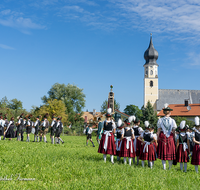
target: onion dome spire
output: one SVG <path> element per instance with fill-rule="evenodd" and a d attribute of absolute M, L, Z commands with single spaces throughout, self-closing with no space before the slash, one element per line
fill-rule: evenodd
<path fill-rule="evenodd" d="M 156 49 L 154 48 L 152 40 L 152 32 L 151 34 L 150 41 L 148 49 L 146 50 L 144 54 L 144 58 L 146 61 L 145 65 L 149 64 L 150 65 L 158 65 L 156 61 L 158 58 L 158 53 Z"/>

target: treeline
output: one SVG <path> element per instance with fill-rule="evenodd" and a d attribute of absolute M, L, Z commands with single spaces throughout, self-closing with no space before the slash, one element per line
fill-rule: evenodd
<path fill-rule="evenodd" d="M 48 96 L 44 96 L 41 98 L 44 104 L 37 107 L 34 105 L 29 113 L 26 109 L 23 109 L 23 106 L 21 101 L 16 99 L 8 100 L 7 97 L 2 98 L 0 102 L 0 111 L 4 116 L 6 113 L 9 120 L 12 116 L 16 119 L 14 120 L 17 121 L 17 116 L 18 116 L 22 113 L 24 113 L 24 115 L 32 114 L 32 120 L 36 120 L 36 117 L 40 115 L 42 118 L 47 112 L 49 115 L 48 119 L 51 123 L 52 117 L 52 115 L 58 116 L 62 116 L 62 121 L 64 126 L 74 125 L 76 126 L 80 126 L 84 124 L 84 119 L 81 117 L 83 113 L 82 109 L 85 107 L 85 94 L 83 93 L 83 89 L 78 88 L 76 85 L 70 84 L 67 85 L 63 84 L 55 83 L 48 92 Z"/>

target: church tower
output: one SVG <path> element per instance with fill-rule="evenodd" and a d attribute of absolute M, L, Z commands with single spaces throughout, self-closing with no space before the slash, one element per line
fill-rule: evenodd
<path fill-rule="evenodd" d="M 158 58 L 158 53 L 154 47 L 153 45 L 152 38 L 152 34 L 151 34 L 149 47 L 148 48 L 145 52 L 144 54 L 144 58 L 146 61 L 146 63 L 144 65 L 144 107 L 146 107 L 148 100 L 151 103 L 154 109 L 154 111 L 157 111 L 156 105 L 156 101 L 158 98 L 158 65 L 156 61 Z"/>

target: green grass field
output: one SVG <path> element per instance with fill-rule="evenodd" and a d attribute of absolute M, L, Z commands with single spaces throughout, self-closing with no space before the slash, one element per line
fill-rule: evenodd
<path fill-rule="evenodd" d="M 123 165 L 122 159 L 118 163 L 115 156 L 115 163 L 113 166 L 110 162 L 110 156 L 107 157 L 107 163 L 104 163 L 102 154 L 97 153 L 98 147 L 97 143 L 94 139 L 95 147 L 93 147 L 90 141 L 88 146 L 85 145 L 86 140 L 86 136 L 61 136 L 66 143 L 58 145 L 51 145 L 48 133 L 48 143 L 17 142 L 16 139 L 0 141 L 0 189 L 160 189 L 198 189 L 200 184 L 200 179 L 199 174 L 196 174 L 193 166 L 189 163 L 187 173 L 181 172 L 179 164 L 177 166 L 173 166 L 171 170 L 164 171 L 160 160 L 157 160 L 152 170 L 146 166 L 145 168 L 141 168 L 141 161 L 139 166 L 135 166 Z M 22 179 L 31 179 L 34 181 L 25 181 Z M 9 181 L 5 181 L 6 178 L 13 178 Z M 33 136 L 31 136 L 31 140 L 33 140 Z"/>

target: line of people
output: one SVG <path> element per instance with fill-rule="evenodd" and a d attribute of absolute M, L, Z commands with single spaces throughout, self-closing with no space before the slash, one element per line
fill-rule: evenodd
<path fill-rule="evenodd" d="M 61 121 L 62 117 L 58 116 L 59 117 L 52 116 L 52 122 L 50 126 L 48 119 L 47 121 L 47 119 L 49 115 L 48 113 L 44 115 L 44 116 L 41 122 L 40 120 L 41 116 L 37 116 L 36 120 L 34 123 L 31 119 L 33 114 L 26 115 L 25 118 L 23 112 L 21 115 L 17 117 L 18 120 L 15 124 L 14 119 L 14 117 L 11 117 L 10 122 L 8 119 L 6 114 L 3 118 L 3 116 L 4 115 L 0 114 L 0 141 L 2 136 L 3 136 L 3 141 L 6 137 L 10 140 L 13 138 L 17 138 L 17 141 L 23 141 L 24 139 L 24 132 L 26 132 L 27 136 L 26 142 L 30 142 L 30 134 L 33 133 L 34 135 L 34 141 L 32 142 L 39 142 L 39 138 L 40 138 L 40 142 L 42 142 L 42 138 L 45 143 L 47 143 L 47 140 L 46 135 L 48 132 L 50 127 L 50 136 L 51 142 L 53 145 L 55 140 L 55 143 L 60 144 L 60 140 L 63 144 L 64 142 L 60 136 L 62 132 L 63 128 L 63 125 Z M 16 127 L 16 132 L 15 130 Z"/>
<path fill-rule="evenodd" d="M 144 167 L 145 160 L 149 161 L 148 162 L 148 166 L 152 168 L 156 159 L 161 159 L 164 171 L 166 168 L 166 162 L 168 159 L 169 169 L 178 162 L 180 163 L 180 169 L 183 170 L 183 162 L 184 164 L 184 172 L 187 172 L 187 164 L 189 161 L 190 154 L 192 156 L 191 163 L 193 165 L 195 165 L 195 169 L 198 174 L 198 165 L 200 165 L 200 124 L 199 117 L 195 117 L 195 128 L 193 128 L 193 133 L 187 126 L 185 121 L 181 122 L 178 128 L 174 119 L 170 117 L 172 109 L 165 103 L 163 110 L 165 116 L 159 119 L 157 123 L 157 133 L 154 133 L 154 126 L 147 121 L 144 122 L 145 127 L 144 131 L 140 126 L 140 121 L 135 116 L 131 116 L 122 123 L 120 118 L 117 123 L 117 128 L 115 123 L 112 119 L 111 111 L 110 107 L 107 111 L 106 120 L 101 122 L 102 130 L 98 130 L 97 140 L 101 139 L 99 144 L 98 153 L 103 154 L 103 158 L 106 163 L 107 154 L 110 154 L 111 161 L 114 165 L 114 156 L 116 156 L 119 161 L 122 156 L 126 165 L 128 157 L 128 164 L 131 165 L 132 161 L 138 165 L 140 159 L 142 162 L 142 167 Z M 131 126 L 132 121 L 135 123 Z M 102 134 L 101 138 L 98 136 Z"/>

